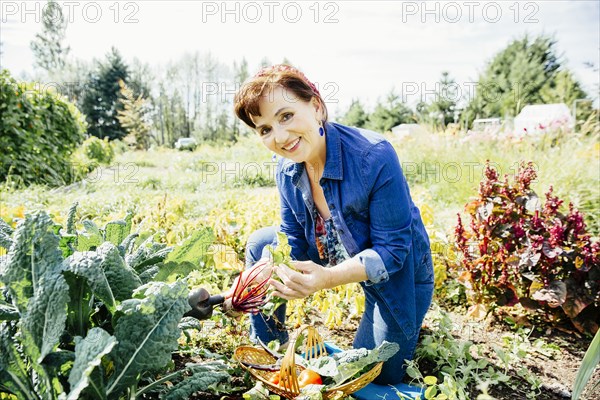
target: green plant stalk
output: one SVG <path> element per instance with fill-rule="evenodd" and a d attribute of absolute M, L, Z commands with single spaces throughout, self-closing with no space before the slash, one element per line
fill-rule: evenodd
<path fill-rule="evenodd" d="M 79 301 L 77 307 L 77 317 L 76 315 L 77 321 L 78 329 L 78 334 L 83 337 L 85 336 L 85 333 L 83 321 L 83 301 Z M 80 292 L 78 295 L 77 299 L 82 299 L 84 296 L 86 289 L 85 284 L 81 284 L 83 285 L 80 285 Z"/>
<path fill-rule="evenodd" d="M 576 376 L 573 388 L 572 400 L 578 400 L 589 380 L 595 368 L 600 362 L 600 328 L 596 333 L 588 349 L 585 354 Z"/>
<path fill-rule="evenodd" d="M 134 382 L 129 389 L 129 400 L 135 400 L 136 398 L 137 383 L 136 385 Z"/>

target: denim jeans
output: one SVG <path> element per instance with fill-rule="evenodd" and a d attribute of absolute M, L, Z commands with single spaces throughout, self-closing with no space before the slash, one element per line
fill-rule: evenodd
<path fill-rule="evenodd" d="M 396 384 L 401 382 L 405 374 L 404 359 L 412 360 L 417 343 L 421 324 L 431 302 L 433 290 L 433 283 L 415 284 L 417 328 L 412 337 L 407 337 L 396 321 L 390 310 L 374 291 L 365 290 L 365 310 L 355 336 L 353 344 L 354 348 L 363 348 L 373 349 L 385 340 L 399 344 L 400 348 L 396 355 L 384 363 L 381 374 L 373 382 L 380 384 Z M 251 315 L 250 320 L 251 328 L 250 337 L 253 342 L 257 344 L 257 337 L 266 343 L 277 339 L 282 344 L 288 341 L 288 333 L 284 326 L 285 316 L 285 305 L 281 305 L 276 312 L 276 319 L 266 317 L 261 314 Z M 273 226 L 260 229 L 254 232 L 248 240 L 246 251 L 246 268 L 252 267 L 260 258 L 265 256 L 264 247 L 272 243 L 276 235 L 277 227 Z M 281 324 L 276 323 L 281 320 Z"/>

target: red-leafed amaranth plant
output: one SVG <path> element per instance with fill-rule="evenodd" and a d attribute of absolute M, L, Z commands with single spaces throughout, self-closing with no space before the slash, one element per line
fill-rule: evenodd
<path fill-rule="evenodd" d="M 534 310 L 553 320 L 560 316 L 560 309 L 570 318 L 578 329 L 595 331 L 598 327 L 600 312 L 600 243 L 587 232 L 582 213 L 569 204 L 566 215 L 560 212 L 563 201 L 554 196 L 552 187 L 547 191 L 544 205 L 530 186 L 537 176 L 532 163 L 522 163 L 514 179 L 514 184 L 510 184 L 506 174 L 502 180 L 488 162 L 483 180 L 480 184 L 478 197 L 465 206 L 465 211 L 470 217 L 470 224 L 465 227 L 459 213 L 455 232 L 457 245 L 462 254 L 461 279 L 469 291 L 473 302 L 479 304 L 510 306 L 520 303 L 529 310 Z"/>

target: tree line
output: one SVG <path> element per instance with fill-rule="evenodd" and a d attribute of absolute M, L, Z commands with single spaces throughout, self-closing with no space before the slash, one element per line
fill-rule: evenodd
<path fill-rule="evenodd" d="M 530 37 L 526 35 L 521 38 L 515 39 L 495 55 L 477 79 L 473 94 L 460 95 L 460 85 L 453 79 L 448 71 L 442 71 L 431 100 L 417 103 L 413 112 L 401 101 L 400 96 L 391 91 L 383 102 L 379 100 L 373 112 L 369 114 L 358 99 L 354 99 L 341 120 L 346 124 L 373 129 L 384 132 L 401 123 L 424 123 L 434 130 L 444 129 L 451 123 L 458 123 L 462 126 L 470 127 L 476 118 L 498 118 L 509 119 L 516 116 L 527 104 L 541 104 L 564 103 L 571 108 L 576 100 L 585 100 L 578 105 L 576 120 L 581 121 L 586 119 L 592 111 L 592 100 L 557 53 L 555 40 L 547 36 Z"/>
<path fill-rule="evenodd" d="M 136 59 L 128 64 L 115 47 L 102 59 L 87 63 L 69 58 L 70 49 L 63 45 L 66 32 L 66 22 L 55 14 L 43 20 L 42 30 L 31 43 L 39 78 L 60 83 L 77 82 L 67 94 L 87 118 L 88 134 L 101 138 L 118 139 L 127 138 L 139 148 L 147 148 L 152 144 L 171 146 L 180 137 L 193 137 L 200 141 L 221 142 L 235 141 L 246 130 L 232 114 L 233 93 L 249 75 L 249 67 L 245 58 L 229 67 L 210 54 L 190 53 L 183 55 L 179 60 L 154 68 Z M 555 40 L 544 35 L 532 38 L 528 36 L 513 40 L 507 47 L 496 54 L 477 79 L 477 88 L 494 88 L 494 97 L 479 89 L 466 103 L 449 94 L 457 84 L 448 71 L 442 71 L 435 95 L 431 101 L 418 103 L 413 110 L 402 100 L 401 95 L 392 90 L 376 104 L 372 112 L 367 112 L 360 99 L 354 99 L 346 111 L 338 116 L 339 122 L 384 132 L 401 123 L 425 123 L 437 131 L 456 121 L 469 127 L 475 118 L 502 117 L 514 117 L 527 104 L 564 102 L 570 107 L 576 100 L 589 98 L 582 87 L 557 53 Z M 591 102 L 580 105 L 579 112 L 590 112 Z M 51 0 L 45 12 L 56 12 L 56 3 Z M 271 64 L 265 57 L 259 67 Z"/>

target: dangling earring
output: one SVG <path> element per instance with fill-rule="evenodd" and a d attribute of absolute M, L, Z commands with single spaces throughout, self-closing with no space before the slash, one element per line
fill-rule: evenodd
<path fill-rule="evenodd" d="M 272 157 L 271 157 L 273 162 L 277 161 L 277 154 L 273 152 Z"/>
<path fill-rule="evenodd" d="M 320 136 L 324 136 L 324 129 L 322 125 L 322 123 L 323 122 L 319 121 L 319 132 Z"/>

